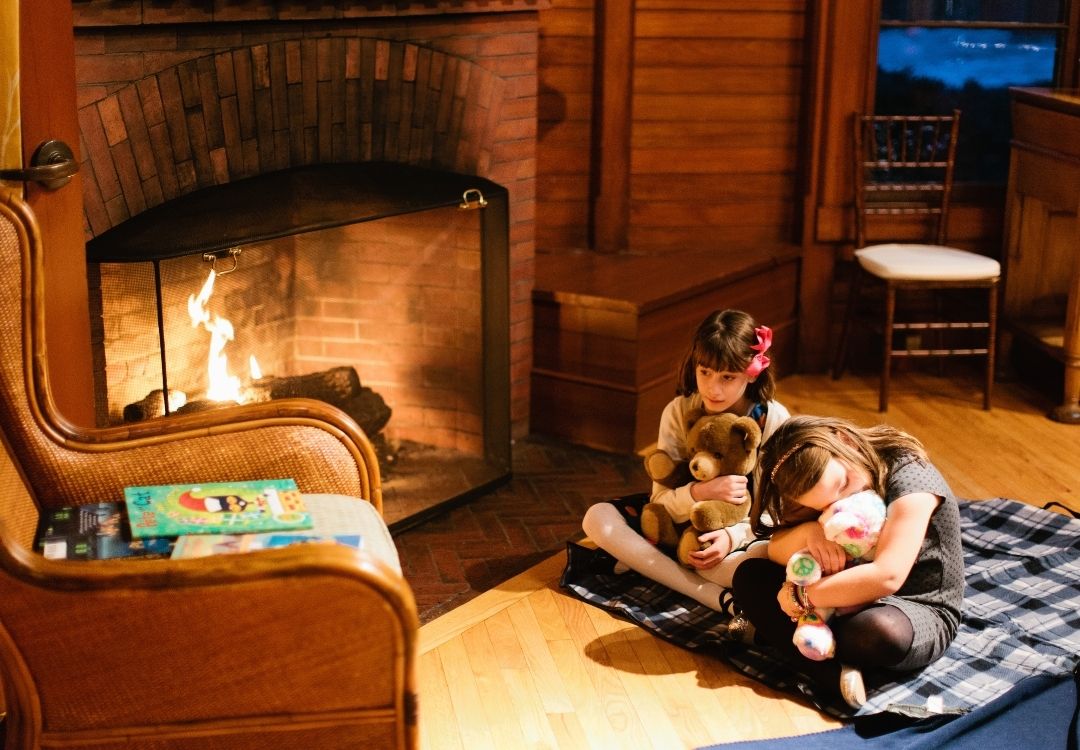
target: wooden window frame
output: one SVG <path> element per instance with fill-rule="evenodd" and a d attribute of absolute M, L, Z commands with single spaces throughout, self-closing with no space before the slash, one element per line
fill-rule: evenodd
<path fill-rule="evenodd" d="M 868 3 L 857 0 L 822 0 L 812 22 L 814 35 L 811 39 L 811 66 L 815 88 L 810 99 L 811 152 L 807 169 L 807 187 L 814 199 L 805 206 L 811 212 L 804 217 L 804 241 L 829 242 L 847 242 L 853 235 L 850 214 L 851 177 L 849 173 L 850 115 L 854 112 L 869 111 L 873 105 L 876 81 L 877 40 L 880 29 L 881 1 L 877 0 Z M 1080 0 L 1065 0 L 1068 23 L 1064 36 L 1059 66 L 1062 88 L 1075 88 L 1078 84 L 1078 54 L 1080 50 Z"/>

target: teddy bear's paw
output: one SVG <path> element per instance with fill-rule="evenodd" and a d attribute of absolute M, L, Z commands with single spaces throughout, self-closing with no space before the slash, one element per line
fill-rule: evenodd
<path fill-rule="evenodd" d="M 731 526 L 746 519 L 749 513 L 751 503 L 748 499 L 746 502 L 736 505 L 723 501 L 698 501 L 691 510 L 691 522 L 695 528 L 702 532 Z"/>
<path fill-rule="evenodd" d="M 678 536 L 672 520 L 666 509 L 662 505 L 655 503 L 649 503 L 642 507 L 640 522 L 642 536 L 655 545 L 667 548 L 674 548 L 678 542 Z"/>
<path fill-rule="evenodd" d="M 697 533 L 693 528 L 687 528 L 678 541 L 678 546 L 676 552 L 676 556 L 679 562 L 686 567 L 693 569 L 691 562 L 690 553 L 694 552 L 701 551 L 703 545 L 699 542 Z"/>
<path fill-rule="evenodd" d="M 676 471 L 676 464 L 672 458 L 665 452 L 661 450 L 655 450 L 644 458 L 644 465 L 647 475 L 655 481 L 662 483 Z"/>

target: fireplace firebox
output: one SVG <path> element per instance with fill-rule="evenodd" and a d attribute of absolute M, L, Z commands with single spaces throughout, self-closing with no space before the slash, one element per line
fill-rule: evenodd
<path fill-rule="evenodd" d="M 199 190 L 148 210 L 88 241 L 87 247 L 96 367 L 95 385 L 99 423 L 112 424 L 228 404 L 290 396 L 316 397 L 348 412 L 373 440 L 383 473 L 384 512 L 392 530 L 400 530 L 505 482 L 510 476 L 508 193 L 501 185 L 473 176 L 395 162 L 305 165 Z"/>

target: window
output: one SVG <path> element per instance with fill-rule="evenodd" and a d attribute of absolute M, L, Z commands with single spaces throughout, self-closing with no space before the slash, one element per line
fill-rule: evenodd
<path fill-rule="evenodd" d="M 878 46 L 875 112 L 885 114 L 946 114 L 956 107 L 962 111 L 957 168 L 957 181 L 1004 184 L 1008 172 L 1010 127 L 1009 86 L 1055 86 L 1060 79 L 1061 59 L 1067 27 L 1067 0 L 883 0 Z"/>

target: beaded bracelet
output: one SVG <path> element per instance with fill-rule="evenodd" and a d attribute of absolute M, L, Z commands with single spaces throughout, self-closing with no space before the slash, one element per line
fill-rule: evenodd
<path fill-rule="evenodd" d="M 795 585 L 796 598 L 800 606 L 805 612 L 811 611 L 815 608 L 810 600 L 810 598 L 805 586 L 801 585 Z"/>
<path fill-rule="evenodd" d="M 784 585 L 789 587 L 790 594 L 792 602 L 797 612 L 796 616 L 791 617 L 791 621 L 795 622 L 801 617 L 807 614 L 808 610 L 803 604 L 800 598 L 799 591 L 802 587 L 789 582 Z"/>

